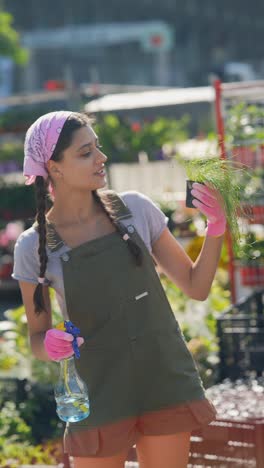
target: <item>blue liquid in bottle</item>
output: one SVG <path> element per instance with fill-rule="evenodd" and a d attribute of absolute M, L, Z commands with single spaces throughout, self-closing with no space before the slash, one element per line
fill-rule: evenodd
<path fill-rule="evenodd" d="M 74 357 L 70 357 L 70 358 L 59 361 L 60 365 L 60 373 L 58 381 L 54 388 L 54 393 L 57 406 L 56 411 L 60 419 L 66 422 L 77 422 L 82 420 L 89 416 L 90 412 L 89 405 L 89 400 L 87 387 L 84 381 L 82 380 L 77 372 L 75 365 Z"/>

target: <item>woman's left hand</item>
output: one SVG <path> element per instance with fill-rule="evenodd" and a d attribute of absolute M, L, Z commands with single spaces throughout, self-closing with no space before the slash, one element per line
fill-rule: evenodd
<path fill-rule="evenodd" d="M 196 182 L 193 183 L 191 193 L 195 198 L 192 203 L 198 209 L 207 217 L 207 236 L 217 237 L 221 236 L 225 233 L 226 225 L 226 218 L 224 210 L 220 201 L 220 197 L 219 193 L 215 190 L 205 185 Z"/>

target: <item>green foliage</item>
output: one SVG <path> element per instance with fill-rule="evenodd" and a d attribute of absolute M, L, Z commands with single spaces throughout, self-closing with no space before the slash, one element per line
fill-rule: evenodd
<path fill-rule="evenodd" d="M 21 415 L 14 402 L 10 401 L 7 401 L 0 410 L 0 464 L 1 468 L 19 467 L 23 464 L 37 464 L 41 463 L 46 464 L 57 464 L 60 458 L 60 451 L 55 441 L 48 444 L 36 445 L 34 433 L 36 429 L 35 425 L 32 426 L 31 421 L 27 423 Z M 50 431 L 46 436 L 54 440 L 54 436 Z M 39 408 L 42 404 L 41 400 L 37 400 Z M 44 413 L 41 418 L 45 417 Z M 45 431 L 43 435 L 45 438 Z"/>
<path fill-rule="evenodd" d="M 8 376 L 8 371 L 10 371 L 10 376 L 13 375 L 13 368 L 17 371 L 18 378 L 20 369 L 23 369 L 26 373 L 30 373 L 30 361 L 27 360 L 29 352 L 28 350 L 27 335 L 26 322 L 22 307 L 18 308 L 18 309 L 6 311 L 5 314 L 9 318 L 9 322 L 1 322 L 1 330 L 0 335 L 1 339 L 0 344 L 1 357 L 0 364 L 0 369 L 1 375 L 4 370 L 4 375 Z"/>
<path fill-rule="evenodd" d="M 59 458 L 54 456 L 50 447 L 45 448 L 40 445 L 34 446 L 34 440 L 31 428 L 21 416 L 14 402 L 10 401 L 7 401 L 0 410 L 0 445 L 1 449 L 0 454 L 0 465 L 2 468 L 19 467 L 23 464 L 36 464 L 40 463 L 47 464 L 55 464 Z"/>
<path fill-rule="evenodd" d="M 8 359 L 0 361 L 0 376 L 4 370 L 5 379 L 0 381 L 1 396 L 0 401 L 0 409 L 2 406 L 2 420 L 0 415 L 0 434 L 3 438 L 8 437 L 10 431 L 20 435 L 25 433 L 25 437 L 19 437 L 9 441 L 13 443 L 28 441 L 33 445 L 42 442 L 43 438 L 62 437 L 62 425 L 56 414 L 56 406 L 54 398 L 53 386 L 58 376 L 58 364 L 53 362 L 43 362 L 33 357 L 29 344 L 26 317 L 24 307 L 22 306 L 12 310 L 6 311 L 5 315 L 8 320 L 1 322 L 0 343 L 0 355 Z M 61 322 L 61 316 L 58 312 L 56 306 L 54 292 L 51 290 L 51 299 L 54 321 Z M 19 373 L 21 368 L 29 370 L 26 380 L 14 382 L 14 376 L 19 378 Z M 28 455 L 35 450 L 41 451 L 30 446 L 26 451 Z M 7 421 L 2 432 L 1 430 L 1 420 Z M 17 444 L 8 449 L 16 451 Z M 32 431 L 27 432 L 27 427 L 31 427 Z M 17 423 L 22 424 L 17 431 Z M 15 354 L 16 360 L 10 360 Z"/>
<path fill-rule="evenodd" d="M 264 167 L 260 167 L 252 171 L 249 178 L 245 176 L 246 180 L 244 184 L 243 202 L 250 206 L 251 205 L 264 205 Z"/>
<path fill-rule="evenodd" d="M 236 257 L 240 260 L 241 264 L 247 265 L 249 264 L 253 266 L 254 265 L 264 264 L 264 239 L 258 238 L 254 232 L 250 231 L 241 238 L 241 244 L 240 249 Z"/>
<path fill-rule="evenodd" d="M 16 402 L 16 397 L 17 385 L 15 380 L 13 379 L 0 379 L 0 408 L 2 408 L 5 402 L 9 400 L 15 402 Z"/>
<path fill-rule="evenodd" d="M 58 105 L 54 103 L 49 102 L 42 104 L 18 105 L 8 109 L 0 114 L 0 130 L 6 132 L 25 132 L 32 123 L 38 118 L 45 113 L 57 110 Z"/>
<path fill-rule="evenodd" d="M 14 402 L 8 400 L 1 409 L 0 412 L 0 439 L 8 439 L 13 442 L 20 441 L 26 441 L 31 439 L 31 429 L 21 417 L 16 407 Z"/>
<path fill-rule="evenodd" d="M 205 318 L 205 322 L 208 329 L 214 338 L 215 340 L 216 334 L 216 319 L 218 315 L 228 308 L 231 304 L 231 295 L 230 288 L 228 280 L 228 272 L 220 268 L 218 268 L 215 279 L 214 279 L 208 299 L 208 311 Z"/>
<path fill-rule="evenodd" d="M 199 337 L 193 338 L 188 342 L 188 349 L 192 354 L 199 370 L 199 374 L 202 380 L 205 387 L 209 387 L 215 383 L 217 375 L 217 367 L 218 359 L 216 354 L 217 348 L 216 344 L 211 342 L 211 340 L 203 336 Z"/>
<path fill-rule="evenodd" d="M 31 370 L 31 378 L 33 382 L 38 382 L 44 384 L 53 384 L 57 377 L 57 365 L 53 362 L 43 362 L 33 357 L 29 344 L 26 318 L 24 306 L 22 306 L 15 309 L 11 309 L 5 312 L 5 315 L 8 320 L 9 327 L 0 333 L 0 337 L 2 336 L 3 340 L 0 344 L 0 349 L 8 343 L 8 348 L 6 352 L 12 354 L 12 350 L 16 349 L 16 357 L 18 361 L 17 365 L 24 365 L 24 361 L 26 360 Z M 62 320 L 61 315 L 58 311 L 57 308 L 54 291 L 50 290 L 52 306 L 53 321 L 58 322 Z M 11 370 L 12 368 L 12 363 L 9 363 Z M 12 333 L 10 336 L 10 330 Z"/>
<path fill-rule="evenodd" d="M 60 455 L 58 449 L 54 451 L 54 449 L 40 445 L 34 446 L 27 442 L 17 442 L 13 443 L 12 441 L 0 438 L 0 444 L 1 448 L 0 457 L 0 464 L 1 468 L 18 468 L 22 465 L 57 465 L 58 460 Z"/>
<path fill-rule="evenodd" d="M 63 425 L 56 413 L 56 405 L 54 397 L 53 385 L 46 385 L 43 383 L 33 383 L 27 382 L 26 387 L 26 397 L 23 401 L 18 403 L 19 412 L 21 416 L 32 429 L 32 443 L 36 444 L 41 442 L 47 438 L 61 437 Z"/>
<path fill-rule="evenodd" d="M 59 419 L 56 413 L 56 406 L 53 387 L 51 384 L 39 383 L 34 383 L 28 380 L 22 380 L 5 378 L 0 380 L 0 390 L 0 436 L 4 437 L 8 432 L 4 424 L 5 431 L 1 430 L 1 421 L 5 421 L 8 427 L 11 420 L 12 424 L 11 430 L 14 430 L 14 434 L 22 434 L 22 430 L 18 433 L 14 425 L 19 417 L 30 429 L 30 435 L 27 431 L 25 436 L 22 440 L 20 436 L 19 441 L 26 440 L 35 445 L 47 439 L 62 438 L 63 423 Z M 10 418 L 6 418 L 6 412 L 2 408 L 10 404 L 9 412 Z M 12 417 L 14 417 L 14 421 L 12 422 Z M 15 442 L 19 439 L 15 438 Z"/>
<path fill-rule="evenodd" d="M 9 184 L 5 183 L 4 179 L 0 177 L 0 218 L 5 220 L 14 219 L 25 219 L 29 217 L 34 217 L 36 212 L 35 200 L 34 187 L 16 184 L 17 183 Z"/>
<path fill-rule="evenodd" d="M 131 122 L 127 119 L 122 119 L 116 115 L 112 114 L 105 114 L 95 126 L 95 129 L 103 145 L 103 150 L 109 158 L 109 162 L 138 162 L 137 156 L 140 151 L 145 151 L 148 155 L 150 160 L 156 160 L 158 153 L 166 142 L 167 143 L 185 140 L 187 137 L 187 131 L 188 117 L 186 116 L 179 120 L 175 120 L 166 118 L 159 118 L 153 121 L 135 122 Z"/>
<path fill-rule="evenodd" d="M 187 297 L 182 291 L 179 287 L 178 287 L 166 276 L 162 274 L 160 278 L 167 297 L 175 314 L 180 313 L 184 313 L 186 305 Z"/>
<path fill-rule="evenodd" d="M 217 157 L 196 158 L 192 160 L 187 160 L 177 156 L 178 162 L 184 166 L 189 180 L 204 183 L 217 191 L 220 195 L 230 231 L 233 241 L 233 246 L 235 251 L 239 250 L 240 232 L 238 222 L 238 218 L 241 214 L 241 204 L 243 200 L 243 195 L 247 182 L 249 176 L 249 172 L 229 160 L 221 159 Z"/>
<path fill-rule="evenodd" d="M 264 132 L 263 128 L 264 112 L 263 108 L 257 106 L 253 104 L 249 104 L 244 102 L 240 102 L 229 109 L 225 128 L 228 141 L 234 145 L 245 142 L 249 140 L 262 140 L 264 143 Z"/>
<path fill-rule="evenodd" d="M 220 313 L 224 311 L 231 303 L 230 296 L 230 289 L 228 283 L 228 273 L 224 270 L 219 268 L 214 279 L 208 299 L 202 302 L 191 299 L 187 296 L 173 283 L 165 276 L 161 274 L 161 281 L 176 318 L 187 341 L 187 345 L 193 356 L 198 367 L 203 383 L 207 387 L 215 383 L 217 378 L 218 350 L 218 345 L 216 335 L 216 319 Z"/>
<path fill-rule="evenodd" d="M 9 57 L 13 59 L 15 63 L 21 65 L 25 65 L 28 60 L 29 56 L 27 50 L 19 45 L 19 35 L 12 26 L 13 22 L 13 18 L 11 14 L 1 11 L 0 14 L 0 55 Z"/>

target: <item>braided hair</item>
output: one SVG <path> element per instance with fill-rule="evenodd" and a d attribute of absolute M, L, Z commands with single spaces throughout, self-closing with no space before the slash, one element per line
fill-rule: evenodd
<path fill-rule="evenodd" d="M 41 176 L 37 176 L 35 182 L 35 192 L 37 213 L 35 219 L 37 226 L 39 237 L 39 245 L 38 252 L 40 263 L 40 272 L 39 276 L 43 278 L 45 275 L 48 259 L 46 248 L 46 213 L 49 200 L 48 184 L 52 184 L 50 178 L 46 180 Z M 56 161 L 61 161 L 63 158 L 63 153 L 70 145 L 72 141 L 74 132 L 79 129 L 85 126 L 91 126 L 93 122 L 89 117 L 81 113 L 73 112 L 65 122 L 52 155 L 50 159 Z M 95 189 L 92 193 L 96 202 L 100 205 L 122 237 L 126 232 L 124 226 L 117 220 L 115 215 L 111 208 L 111 204 Z M 33 298 L 35 309 L 35 313 L 38 315 L 43 311 L 47 312 L 44 301 L 43 292 L 43 284 L 39 283 L 35 290 Z M 126 242 L 130 252 L 135 260 L 136 265 L 141 266 L 143 256 L 141 249 L 136 242 L 129 237 Z"/>

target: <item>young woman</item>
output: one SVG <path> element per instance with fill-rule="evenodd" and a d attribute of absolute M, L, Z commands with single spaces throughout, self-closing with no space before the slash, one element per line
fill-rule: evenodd
<path fill-rule="evenodd" d="M 107 160 L 89 120 L 85 115 L 73 112 L 60 111 L 43 115 L 26 131 L 24 172 L 27 184 L 35 183 L 37 210 L 35 224 L 21 234 L 15 246 L 15 263 L 13 277 L 19 281 L 26 313 L 32 353 L 40 360 L 59 360 L 73 355 L 71 335 L 53 327 L 49 295 L 49 286 L 55 289 L 63 317 L 72 321 L 82 331 L 78 341 L 81 346 L 81 358 L 75 361 L 79 374 L 87 382 L 90 401 L 90 416 L 78 423 L 67 423 L 64 435 L 64 450 L 74 457 L 74 468 L 119 468 L 124 466 L 129 448 L 135 444 L 141 468 L 182 468 L 187 466 L 191 431 L 212 421 L 216 411 L 206 398 L 203 386 L 155 269 L 154 258 L 160 269 L 191 298 L 205 300 L 210 290 L 217 266 L 226 225 L 225 216 L 217 194 L 207 187 L 197 184 L 193 190 L 196 205 L 207 217 L 206 237 L 198 259 L 193 263 L 167 228 L 167 218 L 147 196 L 135 191 L 129 191 L 119 194 L 106 189 L 105 164 Z M 53 202 L 50 210 L 46 206 L 48 190 Z"/>

